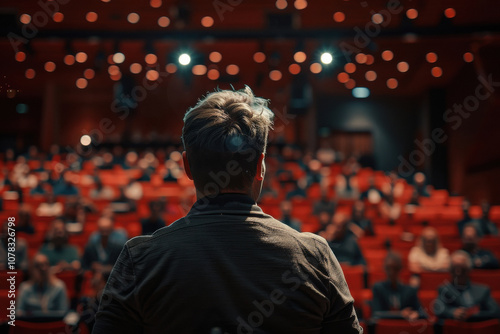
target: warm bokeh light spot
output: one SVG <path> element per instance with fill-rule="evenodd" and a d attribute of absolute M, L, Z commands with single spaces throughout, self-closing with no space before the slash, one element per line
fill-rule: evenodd
<path fill-rule="evenodd" d="M 136 13 L 129 13 L 127 17 L 127 21 L 132 24 L 134 24 L 138 22 L 140 18 L 140 16 Z"/>
<path fill-rule="evenodd" d="M 214 63 L 217 63 L 221 61 L 222 60 L 222 56 L 220 52 L 214 51 L 209 54 L 209 60 Z"/>
<path fill-rule="evenodd" d="M 469 63 L 473 61 L 474 59 L 474 57 L 472 53 L 470 52 L 466 52 L 465 54 L 464 52 L 463 58 L 465 62 L 469 62 Z"/>
<path fill-rule="evenodd" d="M 371 20 L 372 22 L 376 24 L 380 24 L 383 23 L 384 19 L 382 15 L 380 13 L 376 13 L 372 15 Z"/>
<path fill-rule="evenodd" d="M 83 63 L 87 61 L 88 57 L 86 53 L 84 52 L 78 52 L 75 56 L 75 58 L 76 62 L 81 63 Z"/>
<path fill-rule="evenodd" d="M 120 73 L 120 71 L 119 67 L 115 65 L 112 65 L 108 67 L 108 73 L 111 75 L 116 75 Z"/>
<path fill-rule="evenodd" d="M 88 81 L 84 78 L 80 78 L 76 80 L 76 84 L 77 88 L 82 89 L 86 88 L 88 84 Z"/>
<path fill-rule="evenodd" d="M 287 1 L 285 0 L 277 0 L 275 4 L 276 8 L 281 10 L 285 9 L 288 5 Z"/>
<path fill-rule="evenodd" d="M 301 10 L 305 9 L 308 5 L 307 1 L 305 0 L 295 0 L 294 5 L 294 6 L 297 10 Z"/>
<path fill-rule="evenodd" d="M 389 79 L 388 79 L 386 83 L 388 88 L 393 89 L 397 88 L 398 86 L 398 82 L 395 78 L 391 78 Z"/>
<path fill-rule="evenodd" d="M 377 79 L 377 75 L 375 71 L 371 70 L 365 73 L 365 78 L 366 80 L 371 82 L 376 80 Z"/>
<path fill-rule="evenodd" d="M 95 76 L 95 72 L 94 70 L 89 68 L 84 71 L 84 77 L 89 80 L 93 79 Z"/>
<path fill-rule="evenodd" d="M 381 55 L 383 60 L 388 61 L 392 60 L 394 56 L 393 52 L 389 50 L 384 50 L 386 51 L 383 51 Z"/>
<path fill-rule="evenodd" d="M 438 78 L 436 77 L 441 77 L 443 73 L 442 69 L 441 68 L 441 67 L 436 66 L 432 68 L 431 71 L 432 76 Z"/>
<path fill-rule="evenodd" d="M 446 17 L 450 19 L 455 17 L 456 16 L 456 12 L 454 8 L 447 8 L 444 12 L 444 14 Z"/>
<path fill-rule="evenodd" d="M 288 69 L 291 74 L 296 75 L 300 73 L 301 69 L 300 65 L 296 64 L 291 64 Z"/>
<path fill-rule="evenodd" d="M 25 77 L 28 79 L 32 79 L 34 78 L 36 74 L 35 70 L 30 68 L 25 71 Z"/>
<path fill-rule="evenodd" d="M 265 61 L 266 57 L 266 55 L 262 52 L 258 51 L 260 52 L 256 52 L 253 57 L 254 61 L 258 63 L 263 63 Z"/>
<path fill-rule="evenodd" d="M 134 74 L 137 74 L 141 72 L 142 70 L 142 65 L 138 63 L 132 63 L 130 66 L 130 72 Z"/>
<path fill-rule="evenodd" d="M 366 63 L 367 59 L 367 56 L 363 53 L 358 53 L 355 57 L 356 62 L 360 63 L 358 64 L 362 64 Z"/>
<path fill-rule="evenodd" d="M 345 72 L 341 72 L 337 75 L 337 79 L 339 82 L 344 84 L 350 79 L 348 74 Z"/>
<path fill-rule="evenodd" d="M 367 58 L 365 64 L 368 65 L 372 65 L 374 62 L 374 56 L 370 54 L 367 54 L 366 56 Z"/>
<path fill-rule="evenodd" d="M 199 76 L 204 75 L 207 73 L 207 67 L 205 65 L 199 64 L 192 67 L 192 73 Z"/>
<path fill-rule="evenodd" d="M 397 66 L 398 71 L 403 73 L 408 71 L 409 69 L 409 64 L 407 62 L 403 61 L 402 61 L 398 63 Z"/>
<path fill-rule="evenodd" d="M 348 63 L 344 65 L 344 71 L 348 73 L 354 73 L 356 70 L 356 65 L 353 63 Z"/>
<path fill-rule="evenodd" d="M 114 75 L 110 75 L 111 80 L 115 81 L 119 81 L 120 80 L 122 76 L 121 72 L 118 73 Z"/>
<path fill-rule="evenodd" d="M 31 21 L 31 16 L 28 14 L 22 14 L 19 19 L 22 24 L 29 24 Z"/>
<path fill-rule="evenodd" d="M 418 11 L 416 9 L 412 8 L 406 11 L 406 16 L 410 19 L 412 20 L 417 18 L 418 16 Z"/>
<path fill-rule="evenodd" d="M 150 53 L 145 56 L 145 62 L 150 65 L 152 65 L 156 64 L 157 60 L 157 56 L 154 54 Z"/>
<path fill-rule="evenodd" d="M 148 70 L 146 73 L 146 78 L 150 81 L 156 81 L 159 77 L 159 73 L 155 70 Z"/>
<path fill-rule="evenodd" d="M 338 11 L 333 14 L 333 20 L 338 23 L 340 23 L 344 21 L 345 19 L 345 14 L 342 12 Z"/>
<path fill-rule="evenodd" d="M 293 57 L 294 59 L 297 63 L 302 63 L 307 59 L 307 55 L 302 51 L 298 51 L 296 52 L 295 53 Z"/>
<path fill-rule="evenodd" d="M 230 75 L 237 75 L 239 72 L 239 68 L 238 66 L 234 64 L 231 64 L 226 67 L 226 72 Z"/>
<path fill-rule="evenodd" d="M 168 17 L 164 16 L 163 16 L 158 19 L 158 24 L 160 27 L 164 27 L 164 28 L 169 26 L 170 24 L 170 19 Z"/>
<path fill-rule="evenodd" d="M 352 79 L 350 79 L 343 85 L 348 89 L 353 89 L 356 85 L 356 84 L 355 80 L 351 78 Z"/>
<path fill-rule="evenodd" d="M 55 71 L 56 67 L 56 64 L 54 62 L 50 61 L 49 61 L 44 64 L 44 68 L 47 72 L 51 72 Z"/>
<path fill-rule="evenodd" d="M 58 22 L 58 23 L 63 21 L 64 19 L 64 14 L 61 13 L 61 12 L 57 12 L 53 14 L 52 18 L 54 22 Z"/>
<path fill-rule="evenodd" d="M 176 72 L 177 70 L 177 65 L 173 63 L 170 63 L 165 66 L 165 70 L 168 71 L 166 72 L 172 74 Z"/>
<path fill-rule="evenodd" d="M 88 12 L 86 15 L 86 19 L 87 21 L 93 23 L 91 22 L 96 22 L 98 18 L 98 14 L 95 12 Z"/>
<path fill-rule="evenodd" d="M 278 81 L 281 80 L 282 76 L 282 73 L 278 70 L 272 70 L 269 74 L 269 78 L 274 81 Z"/>
<path fill-rule="evenodd" d="M 119 64 L 123 63 L 125 59 L 125 55 L 123 53 L 119 52 L 118 52 L 113 55 L 113 62 L 117 64 Z"/>
<path fill-rule="evenodd" d="M 161 7 L 162 3 L 162 0 L 150 0 L 150 6 L 153 8 L 157 8 Z"/>
<path fill-rule="evenodd" d="M 26 54 L 24 52 L 20 51 L 15 54 L 15 59 L 16 61 L 21 62 L 25 61 L 26 57 Z"/>
<path fill-rule="evenodd" d="M 217 80 L 220 76 L 220 74 L 218 70 L 216 69 L 210 69 L 207 74 L 207 77 L 211 80 Z"/>
<path fill-rule="evenodd" d="M 201 23 L 203 27 L 212 27 L 214 24 L 214 19 L 210 16 L 206 16 L 201 19 Z"/>
<path fill-rule="evenodd" d="M 322 70 L 322 65 L 319 63 L 312 63 L 310 66 L 310 71 L 315 74 L 317 74 L 321 72 Z"/>
<path fill-rule="evenodd" d="M 67 55 L 66 54 L 63 60 L 66 65 L 73 65 L 75 62 L 75 56 L 74 56 L 70 54 Z"/>
<path fill-rule="evenodd" d="M 435 63 L 436 62 L 438 58 L 437 54 L 433 52 L 430 52 L 426 54 L 426 58 L 427 62 L 431 63 Z"/>

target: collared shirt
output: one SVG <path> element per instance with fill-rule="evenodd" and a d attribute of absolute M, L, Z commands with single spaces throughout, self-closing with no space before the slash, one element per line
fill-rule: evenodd
<path fill-rule="evenodd" d="M 264 213 L 249 197 L 238 194 L 225 194 L 212 198 L 204 198 L 196 202 L 187 216 L 166 227 L 157 230 L 153 235 L 135 237 L 127 242 L 110 276 L 100 304 L 93 333 L 209 333 L 216 327 L 223 333 L 321 333 L 325 332 L 354 333 L 362 332 L 355 313 L 352 299 L 339 264 L 323 238 L 309 233 L 300 233 Z"/>

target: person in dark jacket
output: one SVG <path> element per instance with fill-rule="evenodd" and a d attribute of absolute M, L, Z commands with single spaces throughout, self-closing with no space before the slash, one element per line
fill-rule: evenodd
<path fill-rule="evenodd" d="M 478 269 L 499 269 L 499 261 L 491 251 L 479 247 L 479 243 L 480 239 L 477 232 L 476 228 L 472 225 L 466 225 L 463 231 L 462 242 L 462 249 L 468 253 L 472 260 L 473 268 Z"/>
<path fill-rule="evenodd" d="M 197 201 L 186 216 L 148 236 L 135 237 L 126 243 L 112 271 L 101 300 L 92 334 L 111 333 L 290 333 L 362 333 L 353 305 L 353 300 L 339 264 L 323 238 L 309 233 L 301 233 L 265 214 L 257 205 L 266 169 L 265 149 L 272 116 L 265 99 L 255 98 L 249 87 L 240 91 L 219 91 L 210 94 L 185 114 L 182 137 L 185 148 L 183 158 L 186 174 L 193 179 L 197 192 Z"/>

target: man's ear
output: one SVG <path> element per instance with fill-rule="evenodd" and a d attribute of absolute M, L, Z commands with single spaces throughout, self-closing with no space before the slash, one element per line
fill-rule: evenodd
<path fill-rule="evenodd" d="M 186 152 L 187 151 L 183 151 L 182 155 L 183 159 L 184 167 L 186 174 L 190 180 L 193 180 L 189 164 Z"/>
<path fill-rule="evenodd" d="M 264 179 L 266 169 L 265 164 L 265 159 L 264 161 L 265 155 L 263 152 L 259 157 L 258 163 L 257 164 L 257 168 L 255 178 L 256 180 L 261 181 Z"/>

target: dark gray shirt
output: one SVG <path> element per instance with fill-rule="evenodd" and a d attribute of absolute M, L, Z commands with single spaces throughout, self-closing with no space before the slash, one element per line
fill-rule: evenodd
<path fill-rule="evenodd" d="M 248 197 L 235 194 L 225 194 L 209 200 L 203 199 L 197 201 L 187 216 L 157 231 L 153 235 L 136 237 L 128 241 L 124 247 L 107 283 L 96 318 L 96 322 L 93 333 L 209 333 L 214 328 L 219 328 L 221 333 L 322 333 L 327 332 L 350 333 L 362 333 L 353 306 L 353 301 L 339 264 L 324 239 L 309 233 L 300 233 L 267 215 Z"/>

